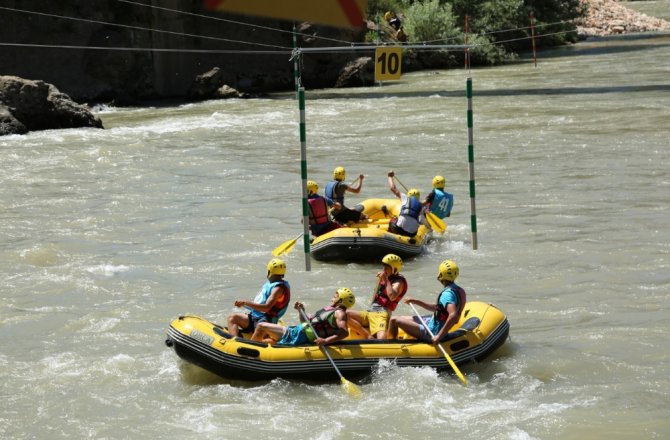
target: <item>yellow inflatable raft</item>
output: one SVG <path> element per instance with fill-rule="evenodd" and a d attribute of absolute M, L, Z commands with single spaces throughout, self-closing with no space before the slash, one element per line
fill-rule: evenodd
<path fill-rule="evenodd" d="M 230 335 L 225 328 L 196 316 L 181 316 L 172 322 L 167 333 L 166 345 L 174 349 L 179 357 L 224 378 L 250 381 L 269 380 L 279 377 L 290 379 L 324 381 L 338 380 L 339 378 L 332 365 L 317 345 L 285 346 L 259 343 Z M 392 361 L 399 366 L 427 366 L 442 370 L 452 369 L 438 347 L 411 339 L 404 339 L 402 333 L 397 340 L 375 340 L 359 339 L 354 335 L 339 343 L 327 346 L 335 363 L 346 378 L 358 379 L 369 375 L 381 359 Z M 504 343 L 509 334 L 509 324 L 504 314 L 494 305 L 481 302 L 468 302 L 458 322 L 453 328 L 443 346 L 457 365 L 485 359 Z"/>
<path fill-rule="evenodd" d="M 389 220 L 399 214 L 401 204 L 400 199 L 395 199 L 369 199 L 354 207 L 367 215 L 368 220 L 343 227 L 314 238 L 310 247 L 311 252 L 315 259 L 325 261 L 342 259 L 347 261 L 378 260 L 388 253 L 394 253 L 404 258 L 419 255 L 423 250 L 426 243 L 431 235 L 431 229 L 423 224 L 421 224 L 414 238 L 388 232 Z"/>

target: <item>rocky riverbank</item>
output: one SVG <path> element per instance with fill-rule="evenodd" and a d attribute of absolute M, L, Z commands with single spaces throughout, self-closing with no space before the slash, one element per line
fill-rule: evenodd
<path fill-rule="evenodd" d="M 35 130 L 88 127 L 103 128 L 101 120 L 92 114 L 88 107 L 76 103 L 67 95 L 61 92 L 54 86 L 43 81 L 34 81 L 12 76 L 0 76 L 0 135 L 21 134 Z"/>
<path fill-rule="evenodd" d="M 577 23 L 577 28 L 578 34 L 582 37 L 615 35 L 617 34 L 647 32 L 658 31 L 666 31 L 670 30 L 670 22 L 665 20 L 649 16 L 645 14 L 637 12 L 626 7 L 619 2 L 614 0 L 582 0 L 582 4 L 586 9 L 586 16 Z"/>

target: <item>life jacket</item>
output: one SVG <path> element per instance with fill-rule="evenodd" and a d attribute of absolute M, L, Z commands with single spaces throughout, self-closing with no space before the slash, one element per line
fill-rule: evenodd
<path fill-rule="evenodd" d="M 444 218 L 450 214 L 453 204 L 453 195 L 445 192 L 440 189 L 434 189 L 434 197 L 430 205 L 430 211 L 436 215 L 440 218 Z"/>
<path fill-rule="evenodd" d="M 398 281 L 400 281 L 401 285 L 400 291 L 398 295 L 395 300 L 391 300 L 386 293 L 386 283 L 380 282 L 374 298 L 372 303 L 377 303 L 386 309 L 393 311 L 396 309 L 398 304 L 402 298 L 405 294 L 407 290 L 408 285 L 406 280 L 403 276 L 399 274 L 389 276 L 389 282 L 393 284 Z"/>
<path fill-rule="evenodd" d="M 313 195 L 308 198 L 308 201 L 310 208 L 311 213 L 310 218 L 316 225 L 324 224 L 329 222 L 328 211 L 326 200 L 322 197 L 317 195 Z"/>
<path fill-rule="evenodd" d="M 317 337 L 326 338 L 335 334 L 339 331 L 339 329 L 336 324 L 335 313 L 338 309 L 343 310 L 342 307 L 328 306 L 319 310 L 310 318 L 310 323 L 316 332 L 315 336 L 308 324 L 304 324 L 304 330 L 309 340 L 312 341 Z"/>
<path fill-rule="evenodd" d="M 327 183 L 324 193 L 327 200 L 329 204 L 336 202 L 344 205 L 344 193 L 338 198 L 336 188 L 343 182 L 339 181 L 331 181 Z"/>
<path fill-rule="evenodd" d="M 434 313 L 434 320 L 443 323 L 448 319 L 449 314 L 445 306 L 442 305 L 440 301 L 441 294 L 447 289 L 451 289 L 455 290 L 457 298 L 457 316 L 461 317 L 460 316 L 462 312 L 466 302 L 466 294 L 464 289 L 454 283 L 452 283 L 444 289 L 438 294 L 436 302 L 437 307 Z"/>
<path fill-rule="evenodd" d="M 418 219 L 421 212 L 422 204 L 417 198 L 413 197 L 408 197 L 406 203 L 401 207 L 400 214 L 402 216 L 409 216 Z"/>
<path fill-rule="evenodd" d="M 287 309 L 290 301 L 290 286 L 288 281 L 282 280 L 274 282 L 267 280 L 254 299 L 254 302 L 260 304 L 265 304 L 273 290 L 276 286 L 281 285 L 285 287 L 285 292 L 275 302 L 271 309 L 266 312 L 262 312 L 252 309 L 249 307 L 252 318 L 259 319 L 265 316 L 271 323 L 276 323 L 281 316 L 283 316 Z"/>

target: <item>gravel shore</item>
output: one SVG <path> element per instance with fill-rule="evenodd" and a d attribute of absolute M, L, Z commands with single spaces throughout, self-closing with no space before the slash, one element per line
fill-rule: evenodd
<path fill-rule="evenodd" d="M 659 31 L 665 31 L 670 30 L 670 22 L 665 20 L 649 16 L 635 11 L 626 7 L 619 2 L 612 0 L 581 0 L 587 9 L 587 13 L 585 17 L 578 22 L 577 28 L 579 35 L 584 37 L 595 36 L 602 36 L 618 34 Z"/>

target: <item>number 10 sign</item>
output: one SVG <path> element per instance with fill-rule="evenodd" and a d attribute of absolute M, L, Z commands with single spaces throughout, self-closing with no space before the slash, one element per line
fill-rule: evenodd
<path fill-rule="evenodd" d="M 401 75 L 402 49 L 398 47 L 380 47 L 375 49 L 375 81 L 398 80 Z"/>

